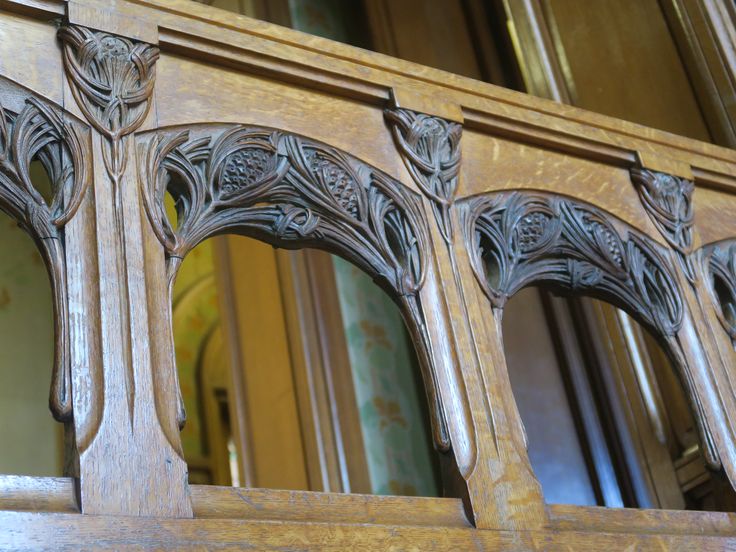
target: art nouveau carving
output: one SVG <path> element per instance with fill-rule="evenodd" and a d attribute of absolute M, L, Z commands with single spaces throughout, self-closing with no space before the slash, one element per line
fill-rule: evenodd
<path fill-rule="evenodd" d="M 509 192 L 471 198 L 462 204 L 467 242 L 476 276 L 482 288 L 494 306 L 503 307 L 507 299 L 523 287 L 540 282 L 550 283 L 566 290 L 598 296 L 624 307 L 660 335 L 669 336 L 676 334 L 682 321 L 683 307 L 677 282 L 668 263 L 651 242 L 638 233 L 618 229 L 603 212 L 582 203 L 557 196 L 520 192 Z"/>
<path fill-rule="evenodd" d="M 689 282 L 694 282 L 694 271 L 689 256 L 692 251 L 692 232 L 693 216 L 692 195 L 694 188 L 694 183 L 689 180 L 664 173 L 637 168 L 632 168 L 631 177 L 641 200 L 650 218 L 667 242 L 678 254 L 678 259 Z"/>
<path fill-rule="evenodd" d="M 391 128 L 396 144 L 413 179 L 425 195 L 431 200 L 436 220 L 444 239 L 449 243 L 452 236 L 452 228 L 449 211 L 454 201 L 457 187 L 461 156 L 460 143 L 462 132 L 461 125 L 433 116 L 398 108 L 385 110 L 385 116 Z"/>
<path fill-rule="evenodd" d="M 89 147 L 86 129 L 77 124 L 64 121 L 58 113 L 35 98 L 28 97 L 20 113 L 13 113 L 0 107 L 0 208 L 12 217 L 34 239 L 44 258 L 52 283 L 55 329 L 55 355 L 50 397 L 50 407 L 55 418 L 60 421 L 70 420 L 72 412 L 71 387 L 71 371 L 69 353 L 69 316 L 66 291 L 66 271 L 63 226 L 73 217 L 83 199 L 89 178 Z M 52 189 L 52 197 L 48 204 L 31 179 L 30 168 L 33 161 L 39 161 L 48 175 Z"/>
<path fill-rule="evenodd" d="M 64 66 L 69 84 L 77 104 L 88 121 L 102 137 L 102 157 L 113 194 L 113 219 L 117 235 L 112 245 L 123 273 L 128 271 L 128 252 L 123 242 L 128 231 L 124 214 L 121 184 L 128 163 L 129 153 L 127 137 L 142 125 L 149 112 L 155 80 L 155 64 L 159 56 L 158 48 L 119 36 L 74 25 L 60 27 L 58 35 L 62 48 Z M 122 338 L 127 341 L 125 366 L 126 392 L 130 421 L 133 417 L 137 384 L 133 368 L 131 338 L 126 328 Z M 118 288 L 122 304 L 127 305 L 130 299 L 127 289 L 129 279 L 127 276 Z M 125 327 L 129 327 L 129 306 L 120 313 Z M 180 424 L 184 419 L 184 411 L 179 398 Z"/>
<path fill-rule="evenodd" d="M 710 245 L 703 248 L 703 255 L 706 271 L 709 277 L 708 285 L 716 308 L 716 316 L 736 349 L 736 241 L 727 242 Z"/>
<path fill-rule="evenodd" d="M 429 346 L 418 295 L 423 282 L 427 260 L 427 232 L 418 198 L 393 179 L 350 156 L 328 146 L 298 136 L 264 128 L 231 125 L 214 131 L 210 128 L 152 133 L 139 139 L 138 150 L 144 187 L 144 203 L 155 234 L 167 251 L 169 280 L 173 282 L 179 264 L 188 251 L 206 238 L 227 232 L 248 234 L 276 245 L 290 248 L 317 247 L 343 256 L 367 272 L 392 295 L 402 308 L 417 338 L 422 339 L 425 350 Z M 449 445 L 444 418 L 437 395 L 434 370 L 426 368 L 425 373 L 437 445 L 445 450 Z M 168 191 L 175 199 L 178 218 L 175 226 L 166 215 L 163 198 Z M 423 354 L 425 368 L 431 364 L 431 356 Z"/>
<path fill-rule="evenodd" d="M 147 116 L 155 80 L 155 66 L 159 53 L 156 47 L 117 36 L 74 25 L 62 27 L 59 31 L 59 38 L 63 46 L 64 66 L 71 84 L 72 92 L 79 107 L 95 129 L 108 139 L 113 147 L 106 161 L 108 170 L 115 174 L 123 172 L 124 168 L 120 148 L 120 139 L 138 129 Z"/>

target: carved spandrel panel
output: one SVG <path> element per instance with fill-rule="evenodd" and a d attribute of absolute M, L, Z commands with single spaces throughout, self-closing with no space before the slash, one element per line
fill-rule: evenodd
<path fill-rule="evenodd" d="M 430 406 L 434 440 L 439 449 L 448 450 L 450 446 L 443 409 L 438 397 L 436 378 L 418 292 L 423 284 L 429 252 L 427 228 L 419 197 L 388 176 L 353 157 L 324 144 L 278 130 L 238 125 L 194 127 L 149 133 L 138 136 L 137 147 L 145 207 L 154 232 L 166 250 L 169 279 L 172 283 L 178 267 L 187 252 L 206 238 L 222 233 L 242 233 L 285 248 L 315 247 L 340 255 L 364 270 L 391 295 L 401 308 L 418 345 Z M 174 197 L 178 216 L 176 226 L 167 219 L 163 198 L 168 191 Z"/>
<path fill-rule="evenodd" d="M 697 424 L 704 458 L 711 469 L 723 469 L 734 480 L 733 436 L 733 390 L 722 358 L 713 356 L 705 334 L 698 335 L 698 326 L 706 323 L 701 314 L 698 295 L 702 289 L 698 278 L 691 280 L 686 270 L 694 257 L 661 246 L 602 211 L 584 203 L 554 195 L 530 192 L 499 192 L 471 198 L 460 203 L 466 240 L 476 278 L 492 305 L 500 310 L 509 297 L 524 286 L 545 283 L 565 292 L 598 297 L 624 309 L 650 329 L 663 345 L 685 387 Z M 721 254 L 710 257 L 709 266 L 723 274 L 728 271 L 728 260 Z M 730 293 L 726 284 L 722 294 L 722 322 L 729 324 Z"/>
<path fill-rule="evenodd" d="M 82 124 L 65 118 L 59 110 L 7 81 L 1 80 L 0 86 L 0 208 L 16 221 L 34 240 L 44 259 L 51 280 L 54 311 L 55 337 L 55 349 L 50 396 L 50 408 L 57 421 L 69 421 L 72 416 L 71 364 L 69 346 L 69 316 L 66 284 L 67 280 L 64 241 L 64 227 L 75 214 L 85 195 L 90 176 L 89 156 L 90 146 L 88 129 Z M 31 180 L 30 167 L 33 161 L 40 162 L 48 176 L 52 188 L 51 200 L 47 202 Z"/>

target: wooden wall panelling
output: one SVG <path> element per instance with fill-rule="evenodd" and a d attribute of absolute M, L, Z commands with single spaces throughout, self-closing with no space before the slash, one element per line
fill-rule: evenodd
<path fill-rule="evenodd" d="M 309 471 L 319 475 L 310 476 L 310 490 L 369 493 L 371 487 L 365 455 L 362 431 L 348 354 L 331 256 L 319 250 L 282 251 L 277 254 L 292 354 L 303 358 L 301 362 L 292 361 L 298 393 L 304 434 L 313 436 L 305 444 L 313 450 L 308 455 Z"/>
<path fill-rule="evenodd" d="M 231 357 L 240 361 L 232 366 L 236 400 L 245 410 L 235 434 L 240 435 L 239 455 L 245 466 L 244 471 L 251 475 L 246 481 L 248 486 L 306 490 L 311 488 L 305 449 L 307 444 L 303 435 L 298 406 L 296 384 L 292 364 L 299 365 L 292 358 L 287 321 L 284 316 L 284 307 L 276 252 L 269 245 L 235 236 L 229 236 L 223 239 L 227 251 L 217 251 L 220 258 L 226 256 L 225 265 L 228 271 L 223 277 L 238 284 L 227 288 L 220 287 L 223 298 L 228 298 L 228 305 L 223 305 L 228 323 L 235 331 L 228 331 L 229 348 L 236 353 Z"/>

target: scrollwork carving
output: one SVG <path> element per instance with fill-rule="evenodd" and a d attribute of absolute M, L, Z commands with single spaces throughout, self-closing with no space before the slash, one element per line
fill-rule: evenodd
<path fill-rule="evenodd" d="M 461 125 L 436 117 L 398 108 L 385 110 L 385 116 L 391 128 L 396 144 L 413 179 L 425 195 L 431 200 L 436 220 L 444 239 L 449 244 L 452 240 L 452 228 L 449 211 L 455 199 L 461 158 L 460 143 L 462 132 Z"/>
<path fill-rule="evenodd" d="M 167 252 L 169 277 L 172 282 L 181 260 L 193 247 L 210 236 L 231 232 L 248 234 L 278 246 L 293 248 L 312 246 L 339 254 L 369 273 L 401 306 L 408 321 L 427 349 L 429 344 L 418 294 L 426 271 L 427 231 L 419 198 L 387 175 L 329 146 L 294 135 L 274 130 L 247 126 L 227 126 L 214 132 L 210 129 L 152 133 L 139 141 L 138 152 L 141 159 L 144 204 L 155 233 Z M 433 413 L 433 427 L 438 447 L 447 449 L 449 442 L 430 355 L 423 355 L 428 396 Z M 166 215 L 163 198 L 167 192 L 175 199 L 178 223 L 173 224 Z"/>
<path fill-rule="evenodd" d="M 67 123 L 53 110 L 31 96 L 19 113 L 13 113 L 0 106 L 0 208 L 10 216 L 34 239 L 44 258 L 52 284 L 56 341 L 50 396 L 50 407 L 55 418 L 61 422 L 71 418 L 72 409 L 65 257 L 63 239 L 63 227 L 72 218 L 82 202 L 88 183 L 89 172 L 87 152 L 88 148 L 86 129 L 75 123 Z M 37 160 L 43 166 L 50 180 L 53 195 L 48 203 L 32 181 L 30 174 L 31 163 Z"/>
<path fill-rule="evenodd" d="M 679 330 L 683 315 L 683 305 L 678 286 L 669 264 L 647 239 L 632 231 L 620 232 L 603 212 L 580 202 L 536 193 L 510 192 L 472 198 L 462 204 L 467 242 L 476 276 L 484 291 L 494 306 L 502 308 L 507 299 L 523 287 L 538 282 L 551 283 L 562 289 L 599 296 L 626 308 L 660 335 L 671 336 Z"/>
<path fill-rule="evenodd" d="M 716 306 L 716 316 L 736 349 L 736 241 L 707 246 L 703 249 L 704 255 L 706 272 L 709 276 L 709 287 L 712 298 Z"/>
<path fill-rule="evenodd" d="M 692 196 L 694 189 L 694 183 L 687 179 L 674 176 L 664 173 L 637 168 L 633 168 L 630 172 L 632 181 L 650 218 L 670 246 L 677 252 L 679 261 L 688 280 L 692 284 L 695 278 L 694 271 L 690 257 L 692 250 L 692 235 L 693 213 Z"/>

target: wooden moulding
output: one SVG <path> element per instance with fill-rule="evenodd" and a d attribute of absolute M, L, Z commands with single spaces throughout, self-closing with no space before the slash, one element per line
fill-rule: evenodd
<path fill-rule="evenodd" d="M 297 525 L 328 524 L 345 532 L 343 538 L 369 539 L 373 531 L 399 532 L 404 531 L 421 539 L 437 535 L 439 530 L 453 543 L 471 542 L 474 531 L 482 542 L 505 542 L 508 536 L 504 531 L 473 530 L 467 519 L 460 499 L 386 496 L 192 485 L 190 490 L 196 520 L 169 520 L 184 535 L 202 529 L 215 532 L 215 526 L 232 527 L 234 532 L 243 531 L 241 535 L 251 535 L 249 528 L 257 532 L 267 522 L 294 529 Z M 664 542 L 701 544 L 707 548 L 712 537 L 736 537 L 736 514 L 708 512 L 591 507 L 555 504 L 546 506 L 549 522 L 545 531 L 526 533 L 542 540 L 560 538 L 563 533 L 595 532 L 605 542 L 609 535 L 656 535 Z M 46 520 L 48 526 L 83 527 L 97 534 L 102 534 L 103 526 L 114 525 L 123 518 L 109 517 L 107 522 L 96 516 L 55 515 L 79 513 L 73 479 L 6 475 L 0 477 L 0 521 L 9 523 L 4 527 L 13 527 L 12 518 L 25 525 L 26 530 L 37 520 Z M 142 539 L 154 539 L 155 535 L 146 536 L 146 522 L 140 519 L 128 529 L 140 527 Z M 34 518 L 14 516 L 13 512 L 32 511 L 42 513 Z M 360 528 L 367 525 L 384 527 L 360 534 Z M 166 523 L 159 518 L 151 527 Z M 0 546 L 6 544 L 0 535 Z M 74 532 L 70 529 L 70 544 Z"/>

